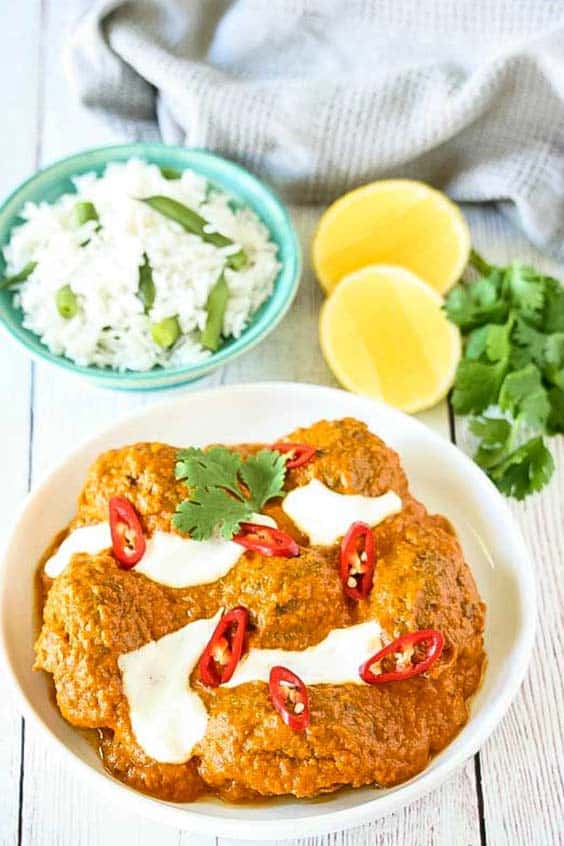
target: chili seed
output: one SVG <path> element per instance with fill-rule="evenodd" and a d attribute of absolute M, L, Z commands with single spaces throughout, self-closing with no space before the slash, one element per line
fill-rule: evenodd
<path fill-rule="evenodd" d="M 226 640 L 223 637 L 218 643 L 213 651 L 213 658 L 215 662 L 222 665 L 227 663 L 227 657 L 228 645 Z"/>
<path fill-rule="evenodd" d="M 305 706 L 303 702 L 297 702 L 294 708 L 294 713 L 297 714 L 301 714 L 305 710 Z"/>

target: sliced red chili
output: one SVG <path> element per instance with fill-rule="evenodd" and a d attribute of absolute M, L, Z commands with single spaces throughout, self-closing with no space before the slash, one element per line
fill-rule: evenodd
<path fill-rule="evenodd" d="M 276 666 L 271 669 L 269 679 L 269 689 L 272 702 L 276 710 L 286 725 L 296 731 L 302 731 L 306 729 L 310 722 L 309 700 L 306 686 L 298 676 L 288 669 L 282 666 Z"/>
<path fill-rule="evenodd" d="M 444 647 L 444 636 L 439 630 L 427 629 L 408 633 L 394 640 L 374 655 L 359 668 L 360 677 L 368 684 L 380 684 L 388 682 L 405 680 L 423 673 L 429 669 L 440 656 Z M 418 652 L 416 648 L 414 658 L 404 667 L 390 671 L 378 672 L 373 671 L 373 665 L 378 663 L 387 657 L 401 652 L 410 647 L 418 647 L 424 643 L 426 647 L 423 657 L 418 657 Z"/>
<path fill-rule="evenodd" d="M 113 496 L 109 502 L 109 516 L 113 554 L 123 568 L 129 569 L 136 565 L 144 555 L 146 547 L 144 532 L 138 515 L 134 507 L 128 499 L 118 496 Z"/>
<path fill-rule="evenodd" d="M 366 598 L 372 589 L 375 565 L 375 552 L 374 537 L 370 526 L 361 522 L 355 522 L 350 527 L 341 544 L 340 557 L 340 574 L 345 594 L 355 600 Z"/>
<path fill-rule="evenodd" d="M 200 659 L 199 665 L 201 678 L 204 684 L 210 687 L 216 687 L 230 680 L 242 655 L 250 615 L 245 607 L 236 607 L 223 615 L 216 628 Z"/>
<path fill-rule="evenodd" d="M 316 447 L 306 444 L 286 442 L 279 442 L 273 445 L 272 449 L 290 456 L 286 459 L 286 469 L 293 469 L 302 466 L 311 460 L 317 451 Z"/>
<path fill-rule="evenodd" d="M 293 538 L 281 530 L 255 523 L 244 522 L 240 523 L 240 533 L 234 536 L 233 540 L 246 548 L 260 553 L 266 556 L 286 557 L 286 558 L 299 556 L 299 546 Z"/>

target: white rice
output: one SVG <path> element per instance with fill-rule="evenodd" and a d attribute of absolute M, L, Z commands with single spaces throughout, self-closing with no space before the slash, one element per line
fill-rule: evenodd
<path fill-rule="evenodd" d="M 157 365 L 179 366 L 201 360 L 210 354 L 199 342 L 199 332 L 205 328 L 207 298 L 223 269 L 229 292 L 222 333 L 225 338 L 239 336 L 258 307 L 270 296 L 280 266 L 268 230 L 250 209 L 231 207 L 229 196 L 212 188 L 204 178 L 187 169 L 178 180 L 165 180 L 158 167 L 133 158 L 124 164 L 110 164 L 103 175 L 88 174 L 75 178 L 76 193 L 63 195 L 54 205 L 27 203 L 21 215 L 26 222 L 14 229 L 4 252 L 8 276 L 16 273 L 32 260 L 38 264 L 27 280 L 16 289 L 14 300 L 24 311 L 23 325 L 39 336 L 52 353 L 65 356 L 80 365 L 93 365 L 120 370 L 146 371 Z M 138 200 L 153 195 L 168 195 L 194 210 L 210 223 L 210 231 L 217 231 L 233 240 L 235 245 L 220 248 L 205 242 Z M 151 324 L 176 315 L 183 333 L 171 349 L 162 349 L 151 338 Z M 138 294 L 139 272 L 144 252 L 149 258 L 156 290 L 155 302 L 148 315 Z M 68 284 L 78 299 L 78 313 L 69 320 L 60 316 L 56 304 L 56 291 Z M 72 214 L 78 201 L 90 201 L 95 206 L 102 227 L 97 233 L 95 220 L 77 227 Z M 226 257 L 242 248 L 249 258 L 246 266 L 238 272 L 225 267 Z"/>

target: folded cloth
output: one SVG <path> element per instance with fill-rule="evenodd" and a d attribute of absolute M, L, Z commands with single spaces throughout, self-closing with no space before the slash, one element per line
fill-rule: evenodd
<path fill-rule="evenodd" d="M 447 191 L 456 201 L 495 202 L 519 223 L 533 242 L 564 258 L 564 2 L 531 0 L 235 0 L 96 0 L 71 37 L 67 55 L 69 73 L 83 103 L 140 131 L 147 121 L 158 120 L 163 140 L 207 148 L 241 162 L 275 186 L 291 203 L 327 202 L 348 189 L 374 179 L 402 176 L 421 179 Z"/>

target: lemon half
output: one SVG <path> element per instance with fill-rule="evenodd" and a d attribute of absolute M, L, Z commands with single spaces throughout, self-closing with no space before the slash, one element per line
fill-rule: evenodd
<path fill-rule="evenodd" d="M 373 265 L 350 274 L 343 279 L 323 305 L 320 318 L 320 342 L 325 359 L 340 383 L 349 390 L 381 399 L 399 409 L 412 413 L 431 407 L 444 397 L 452 384 L 461 352 L 460 332 L 447 318 L 442 308 L 443 298 L 413 273 L 401 267 L 385 265 Z"/>
<path fill-rule="evenodd" d="M 460 277 L 469 258 L 471 244 L 469 228 L 459 208 L 440 192 L 420 182 L 400 179 L 374 182 L 346 194 L 330 206 L 321 218 L 313 243 L 313 261 L 315 270 L 322 287 L 328 293 L 349 273 L 372 264 L 392 264 L 407 268 L 419 276 L 440 293 L 447 292 Z"/>

